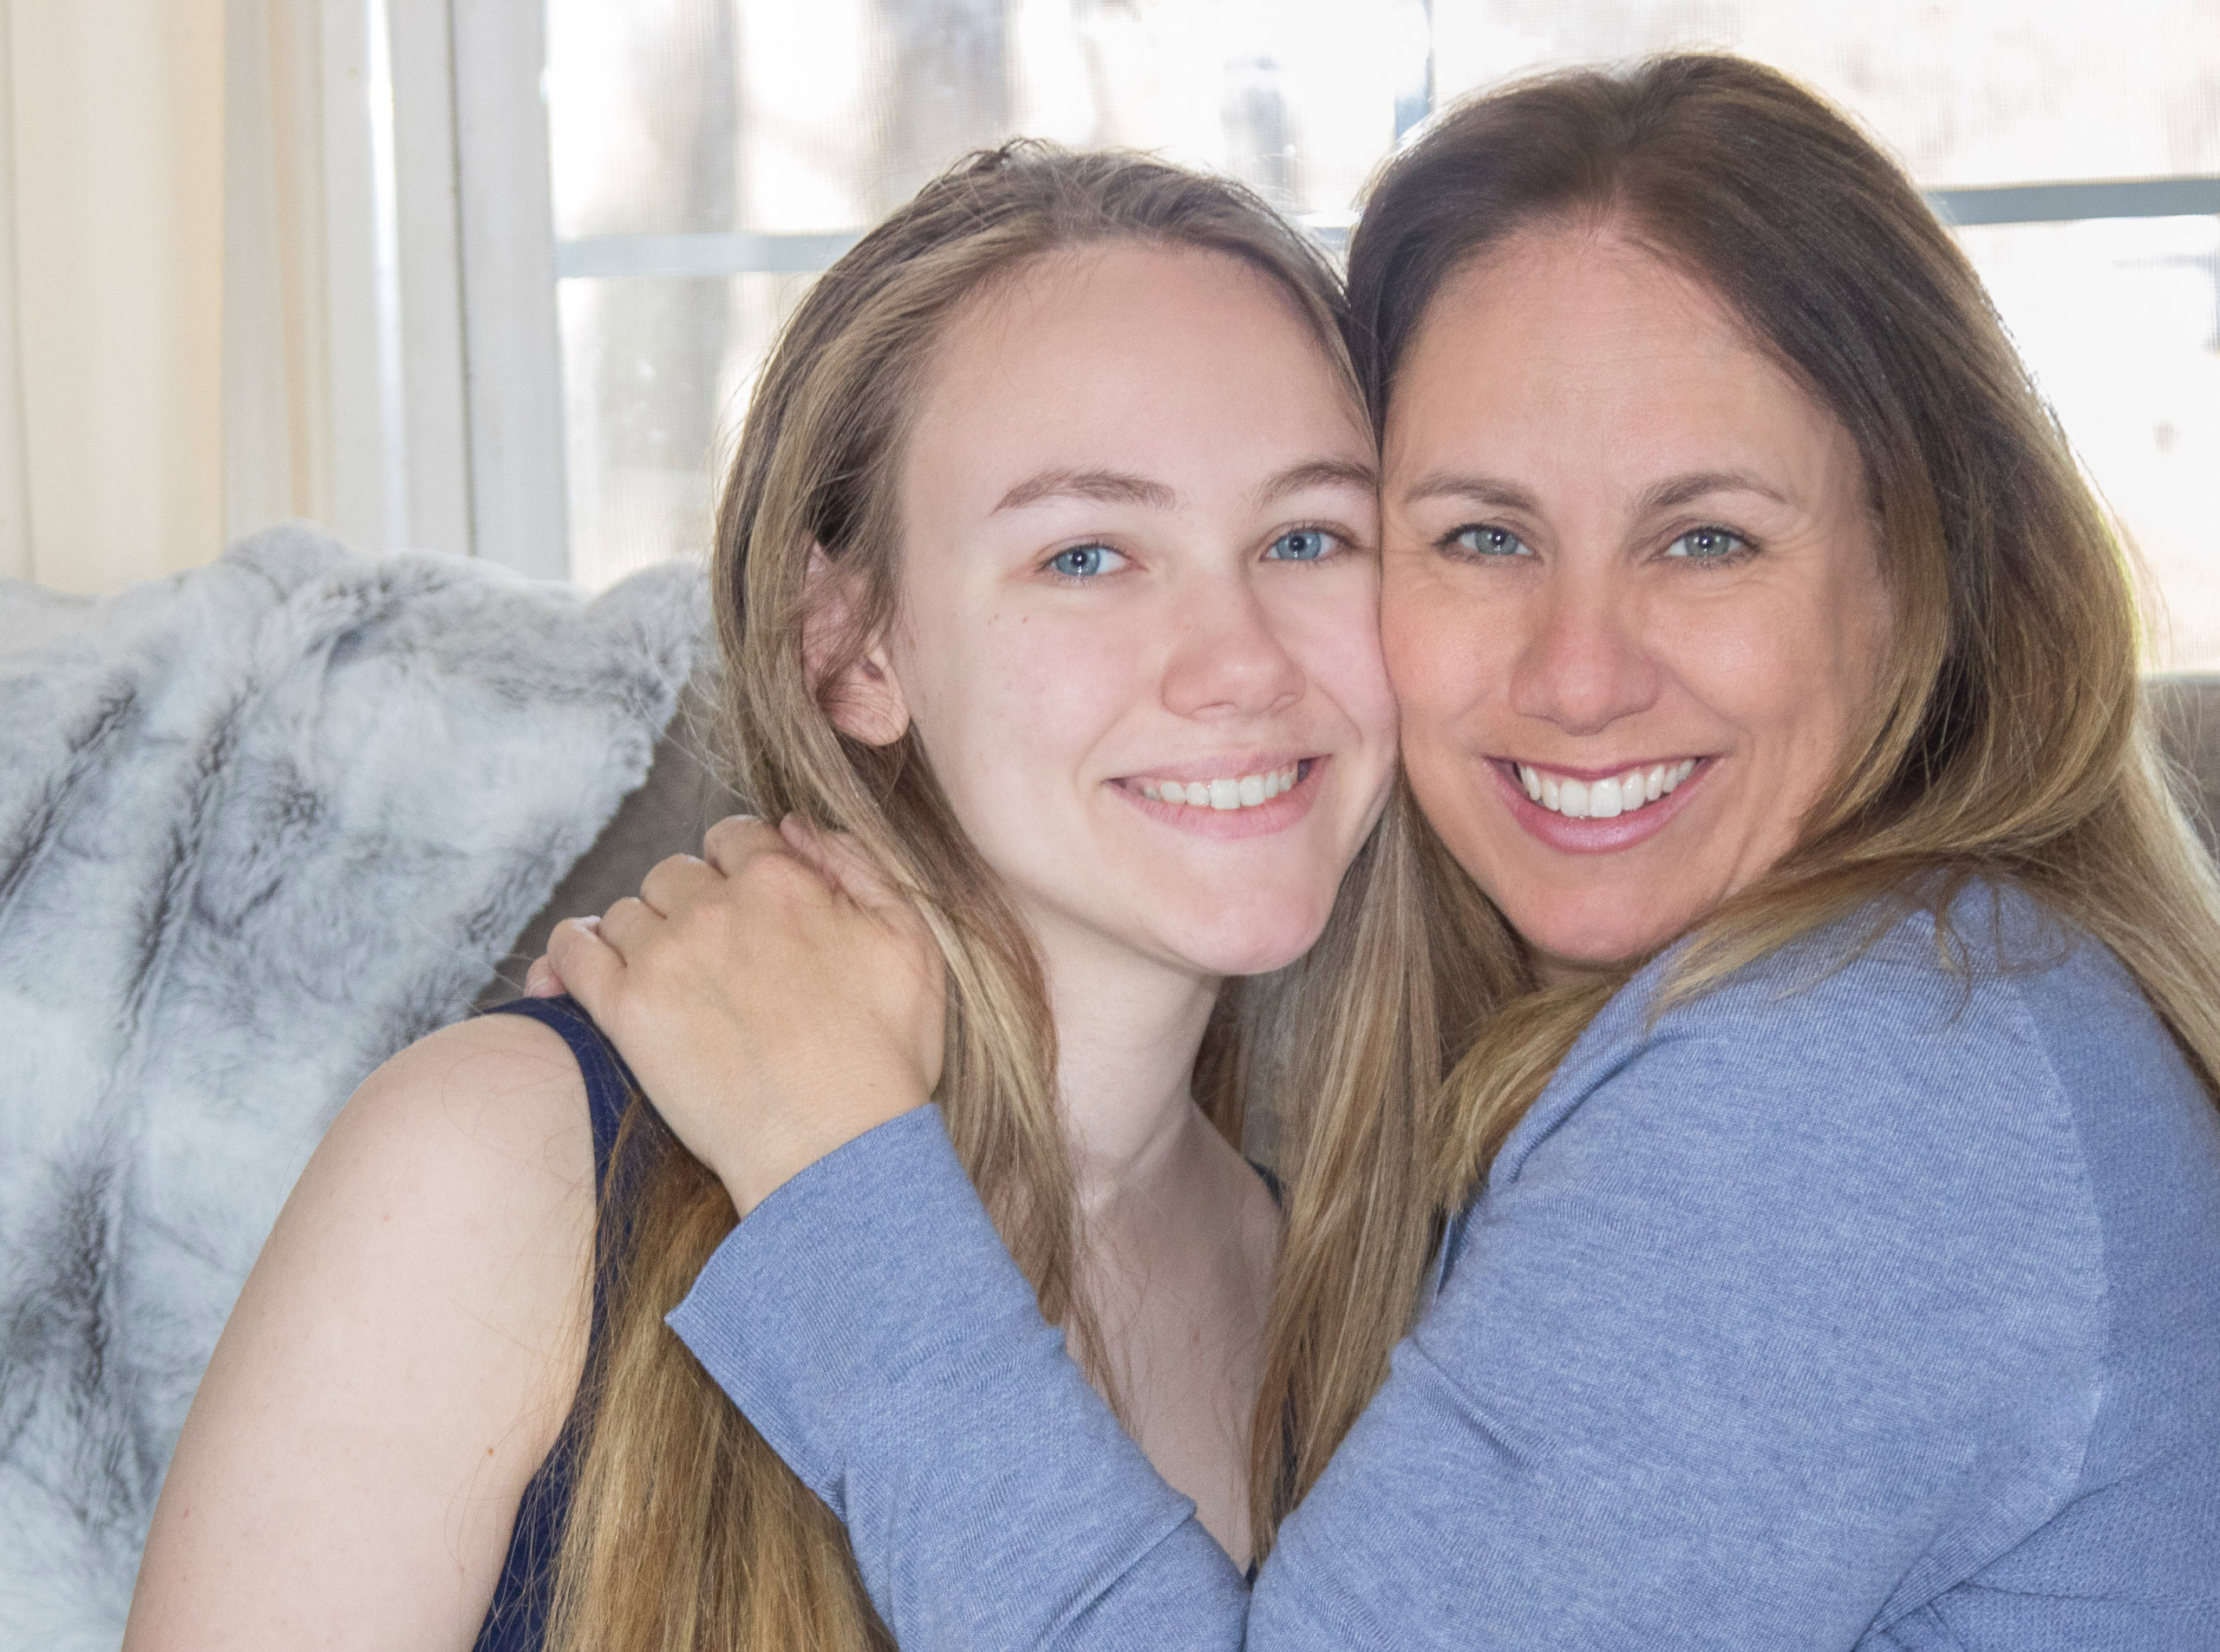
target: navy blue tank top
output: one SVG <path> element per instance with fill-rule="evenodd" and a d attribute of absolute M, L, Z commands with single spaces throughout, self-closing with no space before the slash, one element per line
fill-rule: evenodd
<path fill-rule="evenodd" d="M 475 1645 L 475 1652 L 541 1652 L 552 1596 L 552 1573 L 573 1480 L 576 1406 L 555 1446 L 523 1492 L 506 1561 Z M 570 997 L 520 999 L 488 1012 L 525 1015 L 558 1032 L 578 1061 L 585 1085 L 593 1144 L 598 1205 L 609 1194 L 617 1128 L 635 1088 L 631 1074 L 581 1006 Z M 604 1311 L 597 1222 L 594 1299 L 587 1360 L 602 1339 Z"/>

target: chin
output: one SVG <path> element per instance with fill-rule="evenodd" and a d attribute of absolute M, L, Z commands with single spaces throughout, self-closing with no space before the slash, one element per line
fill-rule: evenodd
<path fill-rule="evenodd" d="M 1331 910 L 1329 904 L 1319 904 L 1313 911 L 1276 904 L 1249 912 L 1222 913 L 1206 933 L 1174 937 L 1179 950 L 1203 973 L 1230 977 L 1268 974 L 1293 963 L 1310 950 L 1324 930 Z"/>
<path fill-rule="evenodd" d="M 1539 953 L 1572 965 L 1601 970 L 1614 968 L 1655 950 L 1675 937 L 1687 920 L 1671 921 L 1647 913 L 1628 914 L 1622 904 L 1607 901 L 1569 900 L 1545 904 L 1532 902 L 1505 904 L 1504 912 L 1522 938 Z"/>

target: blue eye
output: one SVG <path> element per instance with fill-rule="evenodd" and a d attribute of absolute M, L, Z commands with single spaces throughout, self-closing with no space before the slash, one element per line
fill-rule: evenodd
<path fill-rule="evenodd" d="M 1113 560 L 1121 564 L 1124 558 L 1108 547 L 1098 544 L 1070 547 L 1051 557 L 1047 565 L 1049 571 L 1065 578 L 1086 580 L 1113 570 L 1109 565 Z"/>
<path fill-rule="evenodd" d="M 1747 541 L 1733 532 L 1720 527 L 1703 527 L 1688 532 L 1671 543 L 1663 554 L 1696 561 L 1728 561 L 1748 548 Z"/>
<path fill-rule="evenodd" d="M 1316 528 L 1303 528 L 1290 531 L 1274 540 L 1265 553 L 1267 559 L 1314 561 L 1326 557 L 1332 549 L 1335 537 L 1324 530 Z"/>
<path fill-rule="evenodd" d="M 1485 558 L 1505 558 L 1533 555 L 1531 550 L 1515 534 L 1505 528 L 1490 526 L 1472 526 L 1455 530 L 1447 541 L 1475 556 Z"/>

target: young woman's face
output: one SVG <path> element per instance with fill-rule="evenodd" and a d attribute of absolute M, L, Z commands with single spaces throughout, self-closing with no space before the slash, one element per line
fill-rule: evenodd
<path fill-rule="evenodd" d="M 1366 431 L 1306 326 L 1276 286 L 1232 259 L 1193 251 L 1116 245 L 1053 260 L 970 309 L 946 337 L 904 460 L 900 617 L 885 657 L 938 780 L 967 833 L 1043 934 L 1090 936 L 1205 976 L 1270 970 L 1301 955 L 1322 931 L 1342 876 L 1380 812 L 1393 772 L 1395 715 L 1379 650 L 1374 460 Z"/>
<path fill-rule="evenodd" d="M 1530 231 L 1443 288 L 1407 354 L 1394 393 L 1386 447 L 1383 632 L 1411 785 L 1444 843 L 1531 944 L 1545 978 L 1636 956 L 1668 939 L 1779 860 L 1864 722 L 1878 673 L 1889 611 L 1856 445 L 1844 428 L 1765 354 L 1707 290 L 1607 229 Z"/>

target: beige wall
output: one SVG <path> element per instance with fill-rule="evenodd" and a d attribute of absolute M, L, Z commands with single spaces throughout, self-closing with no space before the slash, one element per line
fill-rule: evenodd
<path fill-rule="evenodd" d="M 103 591 L 206 561 L 224 539 L 224 0 L 6 0 L 5 213 L 11 291 L 0 322 L 0 570 L 71 591 Z"/>

